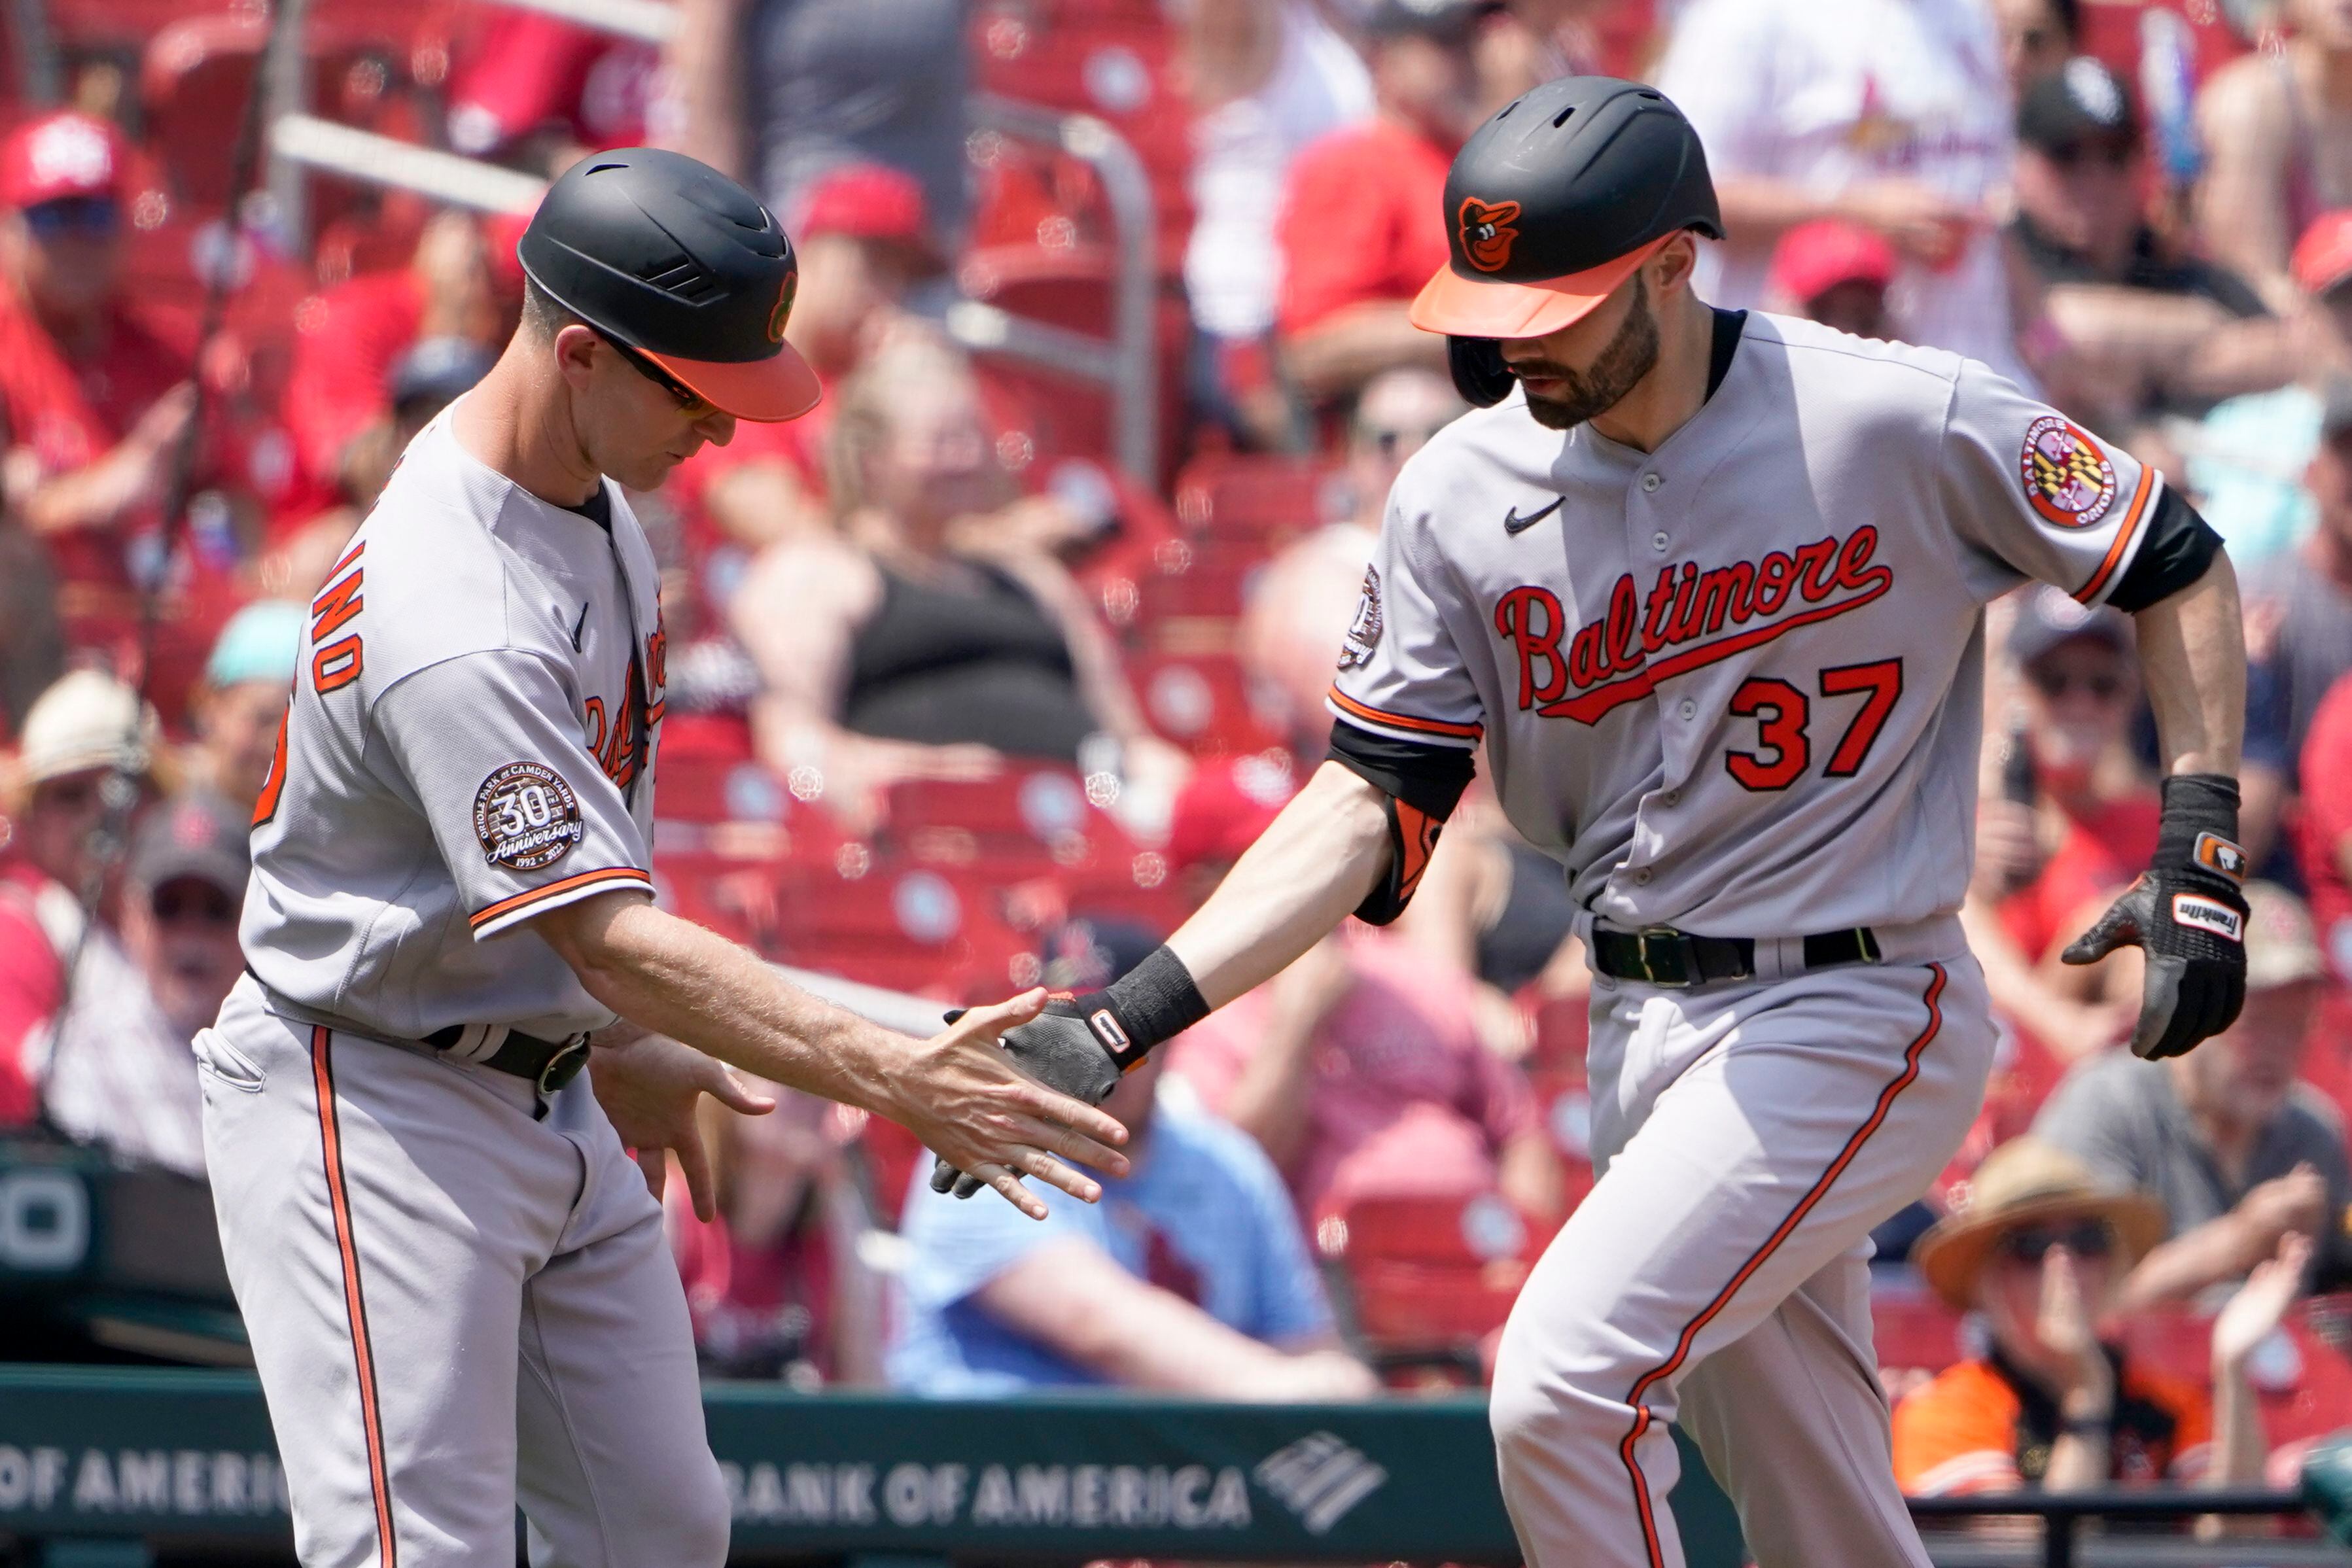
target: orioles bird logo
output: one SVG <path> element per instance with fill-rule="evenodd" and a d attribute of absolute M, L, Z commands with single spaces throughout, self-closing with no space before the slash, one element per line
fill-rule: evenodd
<path fill-rule="evenodd" d="M 784 338 L 790 312 L 795 298 L 797 287 L 797 269 L 786 275 L 778 299 L 766 324 L 766 332 L 772 342 L 782 342 Z"/>
<path fill-rule="evenodd" d="M 1474 198 L 1463 201 L 1459 214 L 1459 236 L 1464 255 L 1473 267 L 1486 272 L 1497 271 L 1507 265 L 1518 231 L 1509 225 L 1521 214 L 1521 204 L 1514 200 L 1491 204 Z"/>

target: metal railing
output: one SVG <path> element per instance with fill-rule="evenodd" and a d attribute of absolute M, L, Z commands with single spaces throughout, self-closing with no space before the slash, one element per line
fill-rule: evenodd
<path fill-rule="evenodd" d="M 1922 1524 L 1990 1518 L 2040 1517 L 2041 1540 L 2003 1540 L 1950 1532 L 1928 1532 L 1929 1557 L 1941 1568 L 1998 1568 L 2038 1564 L 2044 1568 L 2219 1568 L 2230 1564 L 2305 1564 L 2352 1565 L 2352 1551 L 2325 1540 L 2252 1536 L 2204 1540 L 2157 1534 L 2084 1535 L 2084 1521 L 2162 1522 L 2214 1515 L 2235 1517 L 2305 1517 L 2307 1504 L 2295 1491 L 2252 1489 L 2202 1490 L 2183 1488 L 2157 1490 L 2113 1488 L 2058 1494 L 2032 1490 L 1908 1500 L 1913 1517 Z"/>
<path fill-rule="evenodd" d="M 1053 149 L 1090 167 L 1103 188 L 1116 240 L 1109 334 L 1106 339 L 1033 320 L 977 299 L 958 298 L 943 312 L 942 326 L 950 337 L 973 352 L 999 355 L 1105 385 L 1112 395 L 1112 454 L 1118 465 L 1142 483 L 1152 483 L 1159 466 L 1158 233 L 1149 176 L 1132 145 L 1101 120 L 980 93 L 970 103 L 973 129 Z M 285 230 L 299 246 L 307 236 L 301 193 L 302 173 L 309 170 L 366 184 L 415 192 L 436 201 L 495 214 L 529 212 L 544 183 L 510 169 L 333 123 L 304 112 L 302 71 L 281 60 L 272 68 L 271 188 Z M 675 9 L 661 0 L 498 0 L 614 35 L 658 46 L 676 29 Z"/>

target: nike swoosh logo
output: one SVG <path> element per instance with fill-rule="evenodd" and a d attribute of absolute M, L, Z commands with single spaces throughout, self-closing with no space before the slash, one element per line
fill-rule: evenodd
<path fill-rule="evenodd" d="M 1516 536 L 1541 520 L 1558 509 L 1563 504 L 1564 497 L 1560 497 L 1538 510 L 1524 517 L 1517 514 L 1515 507 L 1507 512 L 1503 523 L 1507 535 Z"/>
<path fill-rule="evenodd" d="M 583 601 L 579 616 L 571 632 L 571 640 L 576 653 L 581 651 L 584 624 L 590 606 L 588 601 Z"/>

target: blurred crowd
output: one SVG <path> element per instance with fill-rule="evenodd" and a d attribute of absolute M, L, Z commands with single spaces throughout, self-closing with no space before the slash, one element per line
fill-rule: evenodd
<path fill-rule="evenodd" d="M 396 19 L 319 0 L 320 113 L 541 177 L 598 147 L 658 141 L 743 177 L 783 216 L 803 268 L 788 330 L 827 392 L 809 419 L 740 428 L 636 505 L 663 555 L 671 693 L 659 750 L 661 898 L 782 961 L 955 1002 L 1113 978 L 1200 900 L 1321 758 L 1325 689 L 1397 468 L 1465 407 L 1405 306 L 1446 255 L 1439 192 L 1462 138 L 1526 87 L 1579 70 L 1654 81 L 1702 131 L 1731 238 L 1707 249 L 1703 295 L 1974 354 L 2161 468 L 2225 537 L 2246 590 L 2251 998 L 2237 1026 L 2184 1060 L 2147 1064 L 2122 1051 L 2140 994 L 2134 951 L 2078 969 L 2056 956 L 2149 859 L 2158 782 L 2127 620 L 2036 589 L 1995 604 L 1970 928 L 2006 1032 L 1979 1127 L 1935 1194 L 1880 1234 L 1882 1340 L 1905 1484 L 1926 1492 L 2170 1478 L 2243 1483 L 2352 1409 L 2343 1315 L 2314 1304 L 2352 1276 L 2352 2 L 2305 0 L 682 0 L 664 47 L 459 0 Z M 299 233 L 275 197 L 219 223 L 226 138 L 185 134 L 191 105 L 252 79 L 252 20 L 195 14 L 142 41 L 126 0 L 52 0 L 70 107 L 0 111 L 0 1122 L 202 1178 L 190 1040 L 236 978 L 246 831 L 319 587 L 413 435 L 482 376 L 519 310 L 518 221 L 314 176 Z M 954 1393 L 1088 1382 L 1251 1398 L 1329 1398 L 1476 1377 L 1525 1267 L 1591 1183 L 1582 1061 L 1587 977 L 1559 875 L 1473 792 L 1399 925 L 1348 928 L 1130 1074 L 1111 1108 L 1135 1130 L 1135 1173 L 1042 1225 L 929 1193 L 903 1133 L 791 1094 L 771 1118 L 713 1118 L 719 1218 L 671 1207 L 696 1331 L 712 1373 Z M 1158 371 L 1151 472 L 1113 456 L 1115 402 L 1077 346 L 1112 338 L 1121 265 L 1148 245 Z M 1005 99 L 1107 125 L 1142 173 L 1146 230 L 1113 165 L 1023 133 Z M 210 287 L 228 301 L 211 341 L 193 330 Z"/>

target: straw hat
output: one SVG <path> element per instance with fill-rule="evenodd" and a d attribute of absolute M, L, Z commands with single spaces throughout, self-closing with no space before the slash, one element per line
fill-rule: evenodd
<path fill-rule="evenodd" d="M 21 730 L 19 754 L 2 779 L 10 796 L 20 800 L 36 784 L 95 768 L 121 767 L 142 776 L 150 772 L 158 739 L 157 716 L 131 687 L 99 671 L 84 669 L 68 672 L 45 690 L 30 706 Z"/>
<path fill-rule="evenodd" d="M 1911 1258 L 1932 1288 L 1950 1305 L 1964 1310 L 1973 1305 L 1973 1286 L 1987 1259 L 2003 1233 L 2042 1221 L 2095 1218 L 2110 1225 L 2126 1268 L 2165 1238 L 2168 1219 L 2162 1204 L 2147 1194 L 2103 1186 L 2081 1159 L 2052 1145 L 2027 1135 L 2003 1145 L 1983 1159 L 1969 1186 L 1967 1204 L 1937 1222 L 1916 1242 Z"/>

